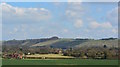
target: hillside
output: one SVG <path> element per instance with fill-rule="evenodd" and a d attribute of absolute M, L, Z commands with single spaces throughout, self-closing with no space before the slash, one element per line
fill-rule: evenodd
<path fill-rule="evenodd" d="M 74 47 L 94 47 L 92 46 L 97 47 L 104 47 L 102 46 L 107 45 L 107 47 L 118 47 L 118 40 L 117 39 L 115 40 L 90 40 L 81 44 L 80 44 Z"/>
<path fill-rule="evenodd" d="M 48 46 L 54 48 L 60 48 L 64 49 L 74 47 L 103 47 L 105 45 L 108 47 L 118 47 L 118 39 L 102 39 L 98 40 L 88 39 L 69 39 L 65 38 L 67 39 L 63 38 L 53 37 L 51 38 L 38 39 L 34 39 L 20 40 L 12 40 L 4 41 L 3 43 L 3 47 L 7 46 L 12 48 L 12 47 L 16 48 L 14 47 L 25 47 L 29 48 L 32 47 L 30 48 L 37 47 Z"/>

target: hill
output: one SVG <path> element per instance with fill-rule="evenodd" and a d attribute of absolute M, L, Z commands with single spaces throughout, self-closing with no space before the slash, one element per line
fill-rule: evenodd
<path fill-rule="evenodd" d="M 33 39 L 19 40 L 13 40 L 3 41 L 3 47 L 7 47 L 5 46 L 10 47 L 12 48 L 13 46 L 14 48 L 17 47 L 25 47 L 30 48 L 39 47 L 43 47 L 48 46 L 52 48 L 60 48 L 64 49 L 69 48 L 84 47 L 103 47 L 105 44 L 108 48 L 111 47 L 118 47 L 118 39 L 111 38 L 109 39 L 110 38 L 106 39 L 101 39 L 97 40 L 91 39 L 71 39 L 63 38 L 54 37 L 50 38 L 46 38 L 38 39 Z"/>

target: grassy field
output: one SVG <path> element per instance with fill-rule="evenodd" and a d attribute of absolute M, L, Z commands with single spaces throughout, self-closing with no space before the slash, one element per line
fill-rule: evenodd
<path fill-rule="evenodd" d="M 85 59 L 87 60 L 83 59 L 43 59 L 45 60 L 41 59 L 31 59 L 17 60 L 7 60 L 3 59 L 2 64 L 5 65 L 118 65 L 118 60 L 97 60 Z"/>
<path fill-rule="evenodd" d="M 44 57 L 48 59 L 66 59 L 69 58 L 67 59 L 73 58 L 75 57 L 69 56 L 64 56 L 61 54 L 36 54 L 34 55 L 26 55 L 26 57 L 36 58 L 40 58 Z"/>

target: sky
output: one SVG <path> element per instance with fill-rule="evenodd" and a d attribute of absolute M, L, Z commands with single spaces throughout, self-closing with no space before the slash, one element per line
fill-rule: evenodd
<path fill-rule="evenodd" d="M 46 38 L 54 36 L 57 36 L 61 38 L 90 38 L 94 39 L 105 38 L 114 37 L 118 37 L 118 3 L 106 2 L 107 3 L 103 2 L 99 3 L 97 2 L 91 3 L 93 2 L 5 2 L 1 3 L 0 8 L 2 7 L 2 40 L 20 39 L 31 39 Z"/>

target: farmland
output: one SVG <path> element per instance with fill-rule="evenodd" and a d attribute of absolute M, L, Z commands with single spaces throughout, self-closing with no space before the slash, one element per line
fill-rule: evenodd
<path fill-rule="evenodd" d="M 18 40 L 14 40 L 4 41 L 3 44 L 3 51 L 2 60 L 3 58 L 2 64 L 5 65 L 118 65 L 118 49 L 117 42 L 118 44 L 118 39 L 111 38 L 105 39 L 93 40 L 95 39 L 67 39 L 55 37 L 51 37 L 53 38 L 40 39 L 36 39 Z"/>
<path fill-rule="evenodd" d="M 36 54 L 34 55 L 26 55 L 26 58 L 32 59 L 30 58 L 37 59 L 71 59 L 75 57 L 69 56 L 64 56 L 61 54 Z"/>
<path fill-rule="evenodd" d="M 32 59 L 18 60 L 14 60 L 10 59 L 12 60 L 5 59 L 7 60 L 3 59 L 2 63 L 4 64 L 2 65 L 118 65 L 118 60 L 100 60 L 86 59 Z"/>

